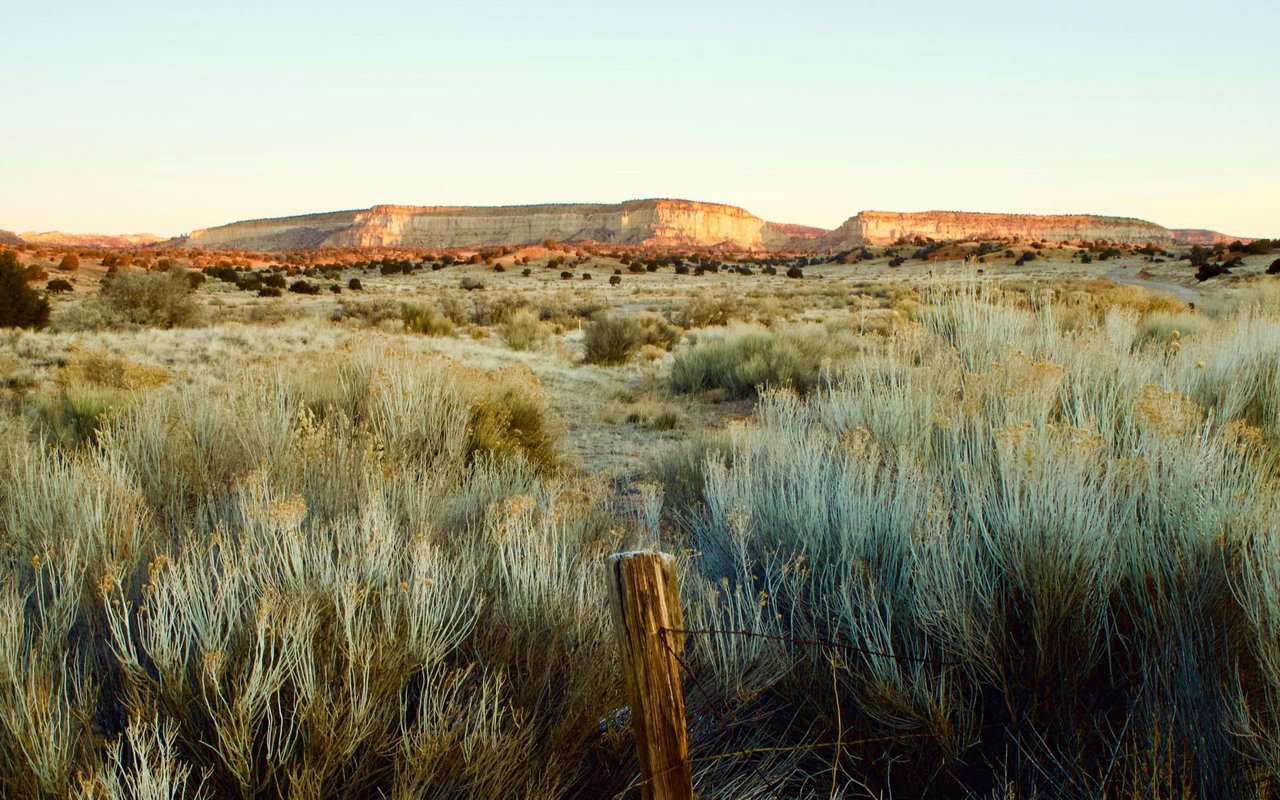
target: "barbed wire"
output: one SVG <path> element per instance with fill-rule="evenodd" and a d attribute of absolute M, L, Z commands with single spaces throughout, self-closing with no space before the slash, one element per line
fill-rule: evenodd
<path fill-rule="evenodd" d="M 866 655 L 940 666 L 960 666 L 960 662 L 950 661 L 934 658 L 914 656 L 874 649 L 848 643 L 800 638 L 746 631 L 736 631 L 724 629 L 687 629 L 661 628 L 658 633 L 668 632 L 683 635 L 729 635 L 747 638 L 757 638 L 781 642 L 849 651 Z"/>
<path fill-rule="evenodd" d="M 663 627 L 657 630 L 658 638 L 663 647 L 679 667 L 725 734 L 732 737 L 733 724 L 721 711 L 720 706 L 705 687 L 700 677 L 670 642 L 670 636 L 732 636 L 761 639 L 789 644 L 852 652 L 865 655 L 939 666 L 959 666 L 958 662 L 933 658 L 913 656 L 874 649 L 848 643 L 736 630 L 708 628 L 704 629 Z M 834 751 L 832 767 L 833 787 L 838 779 L 840 757 L 842 748 L 922 737 L 927 734 L 901 734 L 893 736 L 865 738 L 843 741 L 843 722 L 836 740 L 792 745 L 746 748 L 728 752 L 687 758 L 690 764 L 720 761 L 732 758 L 748 758 L 759 755 L 830 749 Z M 769 777 L 754 758 L 750 766 L 771 798 L 781 797 L 777 781 Z M 658 774 L 642 780 L 633 781 L 619 796 L 681 766 L 673 765 Z M 832 658 L 833 679 L 837 662 Z M 838 695 L 836 714 L 840 714 Z"/>

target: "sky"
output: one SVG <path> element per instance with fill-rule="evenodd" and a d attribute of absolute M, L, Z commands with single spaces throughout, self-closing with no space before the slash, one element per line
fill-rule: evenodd
<path fill-rule="evenodd" d="M 1277 0 L 1012 2 L 605 2 L 247 2 L 0 0 L 0 24 L 6 32 L 0 66 L 0 229 L 173 235 L 234 220 L 392 204 L 488 205 L 674 197 L 732 203 L 770 220 L 833 227 L 860 210 L 956 210 L 1137 216 L 1171 227 L 1205 227 L 1239 235 L 1280 237 L 1280 4 Z"/>

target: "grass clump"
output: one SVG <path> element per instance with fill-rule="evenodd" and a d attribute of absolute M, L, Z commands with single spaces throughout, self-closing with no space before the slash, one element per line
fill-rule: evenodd
<path fill-rule="evenodd" d="M 681 334 L 678 328 L 663 318 L 655 314 L 634 315 L 599 315 L 584 327 L 584 360 L 588 363 L 602 365 L 617 365 L 626 363 L 645 346 L 669 350 L 679 341 Z"/>
<path fill-rule="evenodd" d="M 829 332 L 818 326 L 803 326 L 781 330 L 768 330 L 752 327 L 733 328 L 720 335 L 707 335 L 676 353 L 671 370 L 671 384 L 674 391 L 684 393 L 720 389 L 732 397 L 743 398 L 755 396 L 762 386 L 785 386 L 805 395 L 822 384 L 824 373 L 833 362 L 851 358 L 858 350 L 851 336 Z"/>
<path fill-rule="evenodd" d="M 52 440 L 73 448 L 95 441 L 98 431 L 110 414 L 124 407 L 141 391 L 161 385 L 170 378 L 166 369 L 135 363 L 99 350 L 75 351 L 49 384 L 37 394 L 35 406 L 45 432 Z"/>
<path fill-rule="evenodd" d="M 455 325 L 435 304 L 419 303 L 406 303 L 401 308 L 401 318 L 406 332 L 431 336 L 453 336 L 455 329 Z"/>
<path fill-rule="evenodd" d="M 511 311 L 497 327 L 498 335 L 509 348 L 520 351 L 534 351 L 546 341 L 548 333 L 537 312 L 526 307 Z"/>
<path fill-rule="evenodd" d="M 555 448 L 557 426 L 552 413 L 533 376 L 527 373 L 509 372 L 496 377 L 488 377 L 471 381 L 467 451 L 472 459 L 482 456 L 499 460 L 522 459 L 540 474 L 549 474 L 559 468 L 560 460 Z"/>
<path fill-rule="evenodd" d="M 196 297 L 188 273 L 182 270 L 175 269 L 165 272 L 150 272 L 131 270 L 120 270 L 105 278 L 99 290 L 78 312 L 79 320 L 69 320 L 74 327 L 149 327 L 161 329 L 198 326 L 203 320 L 203 309 Z"/>

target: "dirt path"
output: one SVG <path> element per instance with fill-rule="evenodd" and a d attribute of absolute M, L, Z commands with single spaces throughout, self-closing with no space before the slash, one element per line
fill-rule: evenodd
<path fill-rule="evenodd" d="M 1160 282 L 1142 278 L 1134 274 L 1129 274 L 1120 268 L 1107 273 L 1106 277 L 1116 283 L 1136 286 L 1156 292 L 1168 294 L 1183 302 L 1193 304 L 1200 301 L 1202 295 L 1196 290 L 1176 283 Z"/>

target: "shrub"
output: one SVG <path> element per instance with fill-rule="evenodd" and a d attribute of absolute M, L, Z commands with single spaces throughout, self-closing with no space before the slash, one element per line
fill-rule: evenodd
<path fill-rule="evenodd" d="M 708 292 L 696 296 L 669 313 L 670 318 L 676 325 L 688 329 L 727 325 L 741 309 L 741 303 L 738 298 L 718 293 Z"/>
<path fill-rule="evenodd" d="M 59 265 L 59 270 L 66 272 L 72 272 L 80 269 L 80 262 L 78 256 L 74 254 L 69 253 L 63 256 Z"/>
<path fill-rule="evenodd" d="M 25 270 L 19 265 L 16 254 L 10 250 L 0 254 L 0 327 L 41 328 L 48 323 L 50 308 L 47 299 L 27 284 L 27 276 Z"/>
<path fill-rule="evenodd" d="M 257 291 L 257 296 L 265 298 L 278 298 L 282 296 L 282 291 L 278 288 L 265 286 Z"/>
<path fill-rule="evenodd" d="M 524 277 L 530 277 L 533 271 L 529 268 L 523 268 L 521 271 L 521 275 Z"/>
<path fill-rule="evenodd" d="M 503 321 L 497 326 L 498 334 L 504 343 L 513 350 L 528 351 L 536 349 L 546 338 L 547 333 L 537 313 L 530 309 L 522 308 L 509 313 Z"/>
<path fill-rule="evenodd" d="M 1256 307 L 1225 323 L 1202 319 L 1200 331 L 1180 348 L 1133 348 L 1123 330 L 1137 315 L 1111 315 L 1105 330 L 1063 335 L 1053 317 L 1014 304 L 952 297 L 918 328 L 840 366 L 836 384 L 799 398 L 789 392 L 767 392 L 757 407 L 756 423 L 730 430 L 729 454 L 693 462 L 704 482 L 696 497 L 667 507 L 670 520 L 682 520 L 706 602 L 687 605 L 686 626 L 828 642 L 863 655 L 836 668 L 803 643 L 753 650 L 735 635 L 692 636 L 686 657 L 715 706 L 753 714 L 769 747 L 849 740 L 886 742 L 845 755 L 878 797 L 1074 796 L 1109 797 L 1257 797 L 1254 775 L 1274 775 L 1280 675 L 1269 665 L 1279 629 L 1274 471 L 1254 466 L 1272 450 L 1254 424 L 1274 425 L 1274 417 L 1244 410 L 1279 390 L 1280 319 Z M 813 762 L 780 770 L 778 796 L 820 795 Z M 739 738 L 717 750 L 709 736 L 702 745 L 707 758 L 752 746 Z M 816 708 L 843 708 L 842 718 L 806 716 Z M 1165 762 L 1156 776 L 1144 760 L 1158 751 Z M 899 750 L 896 737 L 909 731 L 913 742 Z M 1128 729 L 1101 720 L 1134 719 Z"/>
<path fill-rule="evenodd" d="M 162 328 L 188 327 L 201 323 L 202 307 L 195 297 L 186 273 L 183 269 L 166 272 L 119 271 L 104 280 L 98 292 L 90 302 L 90 309 L 96 313 L 96 320 L 108 326 L 142 326 Z"/>
<path fill-rule="evenodd" d="M 1269 266 L 1266 271 L 1268 275 L 1280 275 L 1280 257 L 1272 262 Z"/>
<path fill-rule="evenodd" d="M 424 303 L 406 303 L 401 308 L 401 318 L 406 332 L 434 336 L 451 336 L 455 332 L 454 323 L 440 311 L 436 305 Z"/>
<path fill-rule="evenodd" d="M 69 281 L 60 278 L 49 281 L 46 287 L 46 291 L 50 293 L 64 293 L 73 291 L 73 286 Z"/>
<path fill-rule="evenodd" d="M 305 295 L 316 295 L 320 293 L 320 286 L 303 279 L 299 279 L 288 286 L 288 292 Z"/>
<path fill-rule="evenodd" d="M 622 279 L 620 275 L 615 274 L 610 277 L 609 282 L 610 286 L 618 286 L 622 284 Z"/>
<path fill-rule="evenodd" d="M 673 391 L 688 392 L 721 389 L 733 397 L 752 397 L 762 386 L 786 386 L 804 395 L 819 386 L 829 363 L 850 358 L 856 351 L 855 345 L 845 335 L 834 335 L 816 326 L 773 331 L 751 327 L 737 328 L 717 336 L 709 336 L 677 352 L 672 365 L 671 380 Z"/>
<path fill-rule="evenodd" d="M 523 377 L 506 375 L 481 383 L 470 405 L 469 435 L 467 449 L 471 459 L 481 456 L 502 461 L 517 459 L 530 465 L 541 474 L 549 474 L 559 468 L 560 460 L 555 448 L 555 428 L 553 417 L 531 374 Z"/>
<path fill-rule="evenodd" d="M 599 314 L 584 327 L 584 360 L 588 363 L 603 365 L 615 365 L 625 363 L 645 346 L 669 351 L 680 340 L 681 330 L 657 314 L 619 315 Z"/>
<path fill-rule="evenodd" d="M 48 273 L 44 266 L 38 263 L 34 262 L 26 266 L 24 273 L 26 282 L 38 282 L 48 279 Z"/>
<path fill-rule="evenodd" d="M 786 272 L 786 277 L 794 279 L 803 279 L 804 274 L 801 268 L 792 265 Z"/>
<path fill-rule="evenodd" d="M 262 277 L 261 281 L 263 286 L 270 288 L 278 289 L 282 290 L 286 288 L 287 284 L 287 280 L 284 274 L 276 272 L 272 272 Z"/>
<path fill-rule="evenodd" d="M 562 271 L 560 274 L 560 278 L 564 280 L 569 280 L 573 278 L 573 273 L 568 271 Z"/>
<path fill-rule="evenodd" d="M 1230 268 L 1223 264 L 1215 263 L 1207 263 L 1198 267 L 1195 277 L 1198 281 L 1203 282 L 1222 275 L 1230 273 Z"/>
<path fill-rule="evenodd" d="M 351 278 L 348 282 L 348 289 L 351 291 L 363 291 L 363 286 L 361 282 L 358 278 Z"/>

